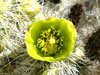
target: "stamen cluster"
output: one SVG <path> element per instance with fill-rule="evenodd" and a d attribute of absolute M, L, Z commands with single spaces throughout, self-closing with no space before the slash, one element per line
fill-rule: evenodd
<path fill-rule="evenodd" d="M 43 30 L 40 36 L 37 41 L 37 45 L 41 50 L 42 54 L 45 56 L 54 56 L 62 51 L 63 43 L 63 38 L 65 37 L 61 36 L 60 37 L 61 30 L 56 30 L 52 25 L 51 28 L 47 30 Z"/>

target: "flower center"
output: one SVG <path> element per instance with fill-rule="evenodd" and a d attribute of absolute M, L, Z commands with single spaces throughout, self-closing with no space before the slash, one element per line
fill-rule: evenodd
<path fill-rule="evenodd" d="M 55 44 L 55 39 L 53 38 L 52 37 L 49 41 L 50 44 Z"/>
<path fill-rule="evenodd" d="M 52 25 L 51 28 L 47 30 L 43 30 L 40 36 L 37 41 L 37 45 L 41 50 L 42 54 L 45 56 L 53 56 L 61 52 L 62 50 L 63 44 L 62 44 L 64 36 L 63 38 L 63 36 L 61 37 L 59 36 L 61 32 L 61 30 L 56 30 Z"/>

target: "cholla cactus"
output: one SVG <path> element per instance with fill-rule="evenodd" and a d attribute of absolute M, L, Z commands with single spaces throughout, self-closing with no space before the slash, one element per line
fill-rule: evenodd
<path fill-rule="evenodd" d="M 37 1 L 33 0 L 18 0 L 18 2 L 20 6 L 17 7 L 18 10 L 21 11 L 25 12 L 29 17 L 29 18 L 33 18 L 38 12 L 39 14 L 40 9 L 41 11 L 41 6 Z"/>
<path fill-rule="evenodd" d="M 50 61 L 48 60 L 43 59 L 44 61 L 35 60 L 38 59 L 33 56 L 35 55 L 31 55 L 35 58 L 31 58 L 30 56 L 29 57 L 26 51 L 25 38 L 25 33 L 27 33 L 27 29 L 29 24 L 39 23 L 39 25 L 41 21 L 39 20 L 45 21 L 45 19 L 51 16 L 55 17 L 55 19 L 50 19 L 55 21 L 57 17 L 58 18 L 65 18 L 70 20 L 70 18 L 68 16 L 69 12 L 70 14 L 70 9 L 75 3 L 79 3 L 83 1 L 81 0 L 63 0 L 59 2 L 61 3 L 54 5 L 56 4 L 50 3 L 50 2 L 46 0 L 48 2 L 44 2 L 44 0 L 36 0 L 42 2 L 41 7 L 35 0 L 10 0 L 6 1 L 6 0 L 2 2 L 6 4 L 8 1 L 11 5 L 12 6 L 6 5 L 8 6 L 6 11 L 0 10 L 0 33 L 3 33 L 1 34 L 0 35 L 0 50 L 1 48 L 0 57 L 0 74 L 13 75 L 32 75 L 30 74 L 39 75 L 76 75 L 81 74 L 85 75 L 89 72 L 87 68 L 89 64 L 88 63 L 87 59 L 85 57 L 84 53 L 84 49 L 82 45 L 83 41 L 79 36 L 84 33 L 79 34 L 81 33 L 78 32 L 78 35 L 75 46 L 72 52 L 72 48 L 70 52 L 69 50 L 68 53 L 69 57 L 67 56 L 66 55 L 63 61 L 61 58 L 61 61 L 56 61 L 56 59 L 51 63 L 45 61 Z M 41 34 L 40 36 L 36 42 L 39 42 L 36 44 L 40 47 L 39 50 L 44 47 L 44 43 L 46 43 L 40 38 L 45 36 L 43 35 L 45 32 L 49 33 L 50 29 L 52 29 L 56 29 L 56 27 L 52 27 L 52 25 L 49 29 L 43 30 L 44 33 L 41 32 Z M 53 54 L 53 51 L 48 52 L 46 49 L 41 50 L 48 53 L 48 55 L 45 53 L 43 53 L 44 57 L 45 57 L 49 56 Z M 53 38 L 49 40 L 50 45 L 51 44 L 55 43 L 55 39 Z M 31 1 L 33 1 L 38 6 L 35 8 L 30 6 L 34 6 L 35 5 L 31 4 Z M 55 30 L 53 31 L 55 32 L 59 32 L 61 31 Z M 29 27 L 29 30 L 31 30 L 31 24 Z M 83 19 L 82 23 L 83 22 L 86 24 Z M 83 28 L 77 28 L 80 30 Z M 29 10 L 32 9 L 35 11 L 33 11 Z M 33 32 L 35 30 L 32 30 L 32 34 Z M 31 40 L 27 40 L 30 42 L 31 42 Z M 73 25 L 71 28 L 68 29 L 72 29 Z M 84 38 L 85 36 L 86 35 L 82 36 Z M 30 49 L 26 50 L 29 51 L 30 51 Z M 38 15 L 39 10 L 40 11 L 40 12 Z M 66 51 L 64 55 L 67 53 Z M 61 41 L 63 38 L 62 36 Z M 82 11 L 86 12 L 83 10 L 82 10 Z M 81 22 L 80 20 L 79 24 Z M 75 24 L 77 24 L 76 21 Z M 61 44 L 63 42 L 62 40 Z M 87 29 L 89 28 L 84 28 Z M 66 31 L 68 30 L 63 30 Z M 27 41 L 26 43 L 28 44 Z M 38 8 L 39 5 L 39 9 Z M 28 9 L 29 7 L 30 9 Z M 36 32 L 38 32 L 37 30 Z M 41 8 L 42 7 L 42 10 Z M 65 21 L 66 23 L 66 20 Z M 33 28 L 33 25 L 32 26 Z M 70 28 L 70 25 L 69 26 Z M 37 27 L 38 29 L 38 26 Z M 32 39 L 33 41 L 33 38 Z M 55 51 L 56 53 L 56 50 Z M 66 58 L 68 59 L 65 59 Z M 41 11 L 40 10 L 41 9 Z"/>
<path fill-rule="evenodd" d="M 3 13 L 8 11 L 9 9 L 10 7 L 11 9 L 12 3 L 11 5 L 11 0 L 6 1 L 6 2 L 2 0 L 0 0 L 0 13 L 3 12 Z"/>

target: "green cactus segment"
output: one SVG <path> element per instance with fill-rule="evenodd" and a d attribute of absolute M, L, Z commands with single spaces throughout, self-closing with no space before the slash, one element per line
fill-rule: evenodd
<path fill-rule="evenodd" d="M 37 21 L 38 22 L 33 22 L 31 25 L 30 24 L 26 33 L 25 40 L 27 48 L 27 51 L 30 56 L 34 58 L 39 60 L 51 62 L 54 61 L 66 59 L 69 56 L 73 49 L 76 37 L 76 33 L 77 34 L 75 29 L 73 25 L 70 21 L 63 19 L 50 17 L 49 19 Z"/>
<path fill-rule="evenodd" d="M 21 6 L 16 8 L 20 11 L 22 11 L 28 15 L 31 20 L 35 15 L 39 13 L 42 7 L 36 0 L 18 0 L 18 1 L 21 5 Z"/>

